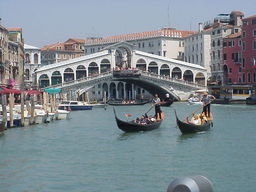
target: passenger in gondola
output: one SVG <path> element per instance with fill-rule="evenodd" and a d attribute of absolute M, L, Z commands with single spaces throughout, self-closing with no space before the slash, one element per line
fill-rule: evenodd
<path fill-rule="evenodd" d="M 190 123 L 192 123 L 196 125 L 201 125 L 202 123 L 200 117 L 199 119 L 199 115 L 194 114 L 192 118 L 191 119 Z"/>
<path fill-rule="evenodd" d="M 161 119 L 161 114 L 162 112 L 160 107 L 161 101 L 159 97 L 158 98 L 158 94 L 155 94 L 155 97 L 153 98 L 153 102 L 155 106 L 155 118 L 157 119 Z"/>
<path fill-rule="evenodd" d="M 203 111 L 206 116 L 206 117 L 210 117 L 210 105 L 211 101 L 216 99 L 213 95 L 209 95 L 208 92 L 204 92 L 204 93 L 201 100 L 203 103 Z"/>

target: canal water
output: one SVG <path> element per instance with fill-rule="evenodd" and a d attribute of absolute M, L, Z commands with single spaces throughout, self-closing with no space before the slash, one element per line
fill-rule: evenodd
<path fill-rule="evenodd" d="M 52 123 L 32 126 L 24 128 L 15 128 L 7 130 L 4 135 L 0 137 L 0 192 L 98 192 L 102 191 L 111 192 L 165 192 L 170 182 L 178 177 L 186 176 L 203 175 L 213 182 L 214 191 L 221 192 L 251 192 L 255 190 L 256 167 L 255 163 L 256 157 L 256 106 L 236 105 L 212 105 L 212 111 L 214 115 L 214 127 L 208 132 L 183 136 L 176 126 L 174 114 L 176 108 L 179 117 L 184 118 L 199 106 L 191 106 L 184 103 L 175 103 L 170 107 L 161 109 L 166 113 L 166 118 L 159 129 L 148 132 L 130 133 L 124 133 L 117 128 L 114 120 L 113 107 L 109 106 L 106 111 L 100 108 L 89 111 L 72 112 L 70 120 L 56 121 Z M 132 113 L 134 117 L 146 112 L 150 108 L 150 104 L 145 106 L 115 107 L 120 118 L 125 119 L 124 113 Z"/>

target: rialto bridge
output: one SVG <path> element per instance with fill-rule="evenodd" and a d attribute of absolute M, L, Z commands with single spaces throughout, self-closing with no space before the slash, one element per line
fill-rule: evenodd
<path fill-rule="evenodd" d="M 142 98 L 149 93 L 152 94 L 158 93 L 162 98 L 167 93 L 171 94 L 172 97 L 178 100 L 183 99 L 187 99 L 188 95 L 193 91 L 206 88 L 207 78 L 207 73 L 205 68 L 201 66 L 160 56 L 139 51 L 135 49 L 136 47 L 126 42 L 121 42 L 107 47 L 96 53 L 69 60 L 44 66 L 35 71 L 37 82 L 40 88 L 51 88 L 49 87 L 62 88 L 62 92 L 67 94 L 71 100 L 88 92 L 91 98 L 99 100 L 103 98 L 105 93 L 107 98 L 122 99 L 129 99 Z M 116 77 L 112 75 L 112 70 L 136 69 L 136 68 L 141 70 L 141 74 L 138 76 Z"/>

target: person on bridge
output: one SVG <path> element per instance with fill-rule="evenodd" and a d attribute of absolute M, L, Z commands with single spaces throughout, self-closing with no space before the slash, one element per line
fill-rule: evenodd
<path fill-rule="evenodd" d="M 210 117 L 211 116 L 210 111 L 210 103 L 213 102 L 211 101 L 216 99 L 213 95 L 209 95 L 208 92 L 204 92 L 201 100 L 203 103 L 203 112 L 206 117 Z"/>
<path fill-rule="evenodd" d="M 153 102 L 155 106 L 155 118 L 157 119 L 161 119 L 161 112 L 162 112 L 160 107 L 161 101 L 159 97 L 158 98 L 158 94 L 155 94 L 155 97 L 153 98 Z"/>

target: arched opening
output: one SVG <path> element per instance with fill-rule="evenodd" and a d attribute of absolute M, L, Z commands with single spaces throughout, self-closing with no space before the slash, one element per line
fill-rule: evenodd
<path fill-rule="evenodd" d="M 36 52 L 34 55 L 34 64 L 38 64 L 38 54 Z"/>
<path fill-rule="evenodd" d="M 27 53 L 25 55 L 25 63 L 29 64 L 30 62 L 30 55 L 31 54 Z"/>
<path fill-rule="evenodd" d="M 224 84 L 228 84 L 228 69 L 227 65 L 224 65 L 223 68 L 223 82 Z"/>
<path fill-rule="evenodd" d="M 101 61 L 100 68 L 100 73 L 104 73 L 110 71 L 111 69 L 110 61 L 108 59 L 104 59 Z"/>
<path fill-rule="evenodd" d="M 170 69 L 168 65 L 167 64 L 163 64 L 160 69 L 160 75 L 166 76 L 170 77 Z"/>
<path fill-rule="evenodd" d="M 158 66 L 156 62 L 150 62 L 148 66 L 148 71 L 152 73 L 158 74 Z"/>
<path fill-rule="evenodd" d="M 124 86 L 123 82 L 119 82 L 117 86 L 118 94 L 118 98 L 120 99 L 124 99 Z"/>
<path fill-rule="evenodd" d="M 126 95 L 126 99 L 131 100 L 132 100 L 132 84 L 130 83 L 126 83 L 125 89 Z"/>
<path fill-rule="evenodd" d="M 195 82 L 200 85 L 205 85 L 205 77 L 203 73 L 200 72 L 196 74 L 195 78 Z"/>
<path fill-rule="evenodd" d="M 143 59 L 139 59 L 136 64 L 136 68 L 137 68 L 143 71 L 146 71 L 146 61 Z"/>
<path fill-rule="evenodd" d="M 52 73 L 51 80 L 51 84 L 54 85 L 62 83 L 62 77 L 60 72 L 59 71 L 55 71 Z"/>
<path fill-rule="evenodd" d="M 183 78 L 182 77 L 182 73 L 180 68 L 179 67 L 175 67 L 172 71 L 172 78 L 179 79 Z"/>
<path fill-rule="evenodd" d="M 88 76 L 97 76 L 99 73 L 99 68 L 97 64 L 98 63 L 93 62 L 89 64 L 88 69 Z"/>
<path fill-rule="evenodd" d="M 73 81 L 74 79 L 74 72 L 71 68 L 67 68 L 66 70 L 65 68 L 64 75 L 64 82 Z"/>
<path fill-rule="evenodd" d="M 116 99 L 116 84 L 112 82 L 110 85 L 110 98 L 112 99 Z"/>
<path fill-rule="evenodd" d="M 109 98 L 108 87 L 107 83 L 103 83 L 102 88 L 103 94 L 103 96 L 105 92 L 106 94 L 106 98 Z"/>
<path fill-rule="evenodd" d="M 76 79 L 81 79 L 86 77 L 86 70 L 85 66 L 81 65 L 79 65 L 76 70 Z"/>
<path fill-rule="evenodd" d="M 183 75 L 183 79 L 186 81 L 191 82 L 193 82 L 193 74 L 191 70 L 186 70 Z"/>
<path fill-rule="evenodd" d="M 30 79 L 30 70 L 29 69 L 25 69 L 25 79 L 28 80 Z"/>
<path fill-rule="evenodd" d="M 46 87 L 50 85 L 50 83 L 48 75 L 44 74 L 40 76 L 39 79 L 39 87 L 42 88 Z"/>
<path fill-rule="evenodd" d="M 130 68 L 131 66 L 131 50 L 127 47 L 118 47 L 116 50 L 115 54 L 116 66 L 122 68 Z"/>

